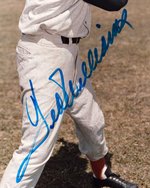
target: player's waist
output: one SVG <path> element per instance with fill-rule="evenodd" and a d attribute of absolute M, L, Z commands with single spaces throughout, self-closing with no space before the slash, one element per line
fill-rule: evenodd
<path fill-rule="evenodd" d="M 42 33 L 38 35 L 31 35 L 22 33 L 21 39 L 25 41 L 29 41 L 34 42 L 41 44 L 48 45 L 52 43 L 55 44 L 66 44 L 68 45 L 73 44 L 77 44 L 79 43 L 81 38 L 79 37 L 73 37 L 73 38 L 57 35 L 50 34 L 46 33 Z"/>

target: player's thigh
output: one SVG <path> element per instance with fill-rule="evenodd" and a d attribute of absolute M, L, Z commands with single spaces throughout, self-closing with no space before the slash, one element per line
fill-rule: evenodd
<path fill-rule="evenodd" d="M 53 147 L 54 141 L 60 126 L 64 111 L 60 113 L 60 109 L 57 103 L 59 98 L 55 98 L 59 96 L 62 101 L 64 101 L 64 89 L 68 94 L 69 92 L 68 82 L 74 78 L 75 64 L 76 53 L 77 49 L 74 45 L 70 46 L 49 44 L 50 45 L 38 44 L 29 41 L 25 42 L 24 41 L 20 41 L 17 48 L 17 64 L 19 76 L 20 85 L 22 89 L 23 116 L 22 137 L 22 144 L 20 147 L 20 151 L 27 151 L 28 153 L 32 151 L 35 155 L 39 150 L 41 154 L 44 154 L 41 162 L 45 160 Z M 63 81 L 65 85 L 65 89 L 63 85 Z M 44 151 L 47 149 L 47 152 Z"/>

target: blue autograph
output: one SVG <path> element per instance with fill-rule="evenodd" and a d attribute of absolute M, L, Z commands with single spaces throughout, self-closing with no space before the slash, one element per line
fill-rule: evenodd
<path fill-rule="evenodd" d="M 55 83 L 62 90 L 63 94 L 63 98 L 61 98 L 61 97 L 57 92 L 54 94 L 56 102 L 57 112 L 53 109 L 51 109 L 49 114 L 48 115 L 44 117 L 42 113 L 36 97 L 33 85 L 32 80 L 29 80 L 32 96 L 31 94 L 30 99 L 32 102 L 34 107 L 35 113 L 35 121 L 33 122 L 31 118 L 29 113 L 27 101 L 26 102 L 26 109 L 28 118 L 32 126 L 37 127 L 39 123 L 39 117 L 43 120 L 42 124 L 40 126 L 43 124 L 45 124 L 47 132 L 43 139 L 40 143 L 36 145 L 36 140 L 39 134 L 39 132 L 37 132 L 36 136 L 34 139 L 34 141 L 31 149 L 27 156 L 25 157 L 20 166 L 17 173 L 16 182 L 19 183 L 22 179 L 23 178 L 31 158 L 32 154 L 45 142 L 49 135 L 50 131 L 50 130 L 54 128 L 56 122 L 66 109 L 72 107 L 74 102 L 74 99 L 79 96 L 79 95 L 85 86 L 87 81 L 92 75 L 97 66 L 97 65 L 101 63 L 109 48 L 113 43 L 115 38 L 123 29 L 125 25 L 127 25 L 131 28 L 133 28 L 131 24 L 127 21 L 127 11 L 125 8 L 122 12 L 122 14 L 121 19 L 115 19 L 114 23 L 112 25 L 112 32 L 108 31 L 107 40 L 104 35 L 101 38 L 101 52 L 99 56 L 98 49 L 96 48 L 95 47 L 93 52 L 90 48 L 87 55 L 88 59 L 89 73 L 88 70 L 87 65 L 85 61 L 82 62 L 81 68 L 83 76 L 83 78 L 79 78 L 78 83 L 75 88 L 74 88 L 72 80 L 69 80 L 69 83 L 68 83 L 71 95 L 71 100 L 66 90 L 63 72 L 60 68 L 58 68 L 49 76 L 49 80 Z M 55 82 L 57 81 L 53 78 L 56 74 L 60 76 L 61 83 Z M 46 120 L 49 115 L 51 115 L 52 123 L 50 126 Z"/>

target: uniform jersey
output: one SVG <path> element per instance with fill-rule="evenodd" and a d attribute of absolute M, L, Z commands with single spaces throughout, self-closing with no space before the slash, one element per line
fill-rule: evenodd
<path fill-rule="evenodd" d="M 82 0 L 26 0 L 25 6 L 19 21 L 19 28 L 21 32 L 27 34 L 36 35 L 40 34 L 44 31 L 45 33 L 45 31 L 51 34 L 56 34 L 67 37 L 84 37 L 88 35 L 89 33 L 91 21 L 91 16 L 90 9 L 89 5 Z"/>

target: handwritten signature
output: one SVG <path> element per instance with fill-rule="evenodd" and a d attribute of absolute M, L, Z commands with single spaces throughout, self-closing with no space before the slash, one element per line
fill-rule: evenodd
<path fill-rule="evenodd" d="M 53 109 L 51 109 L 49 114 L 46 116 L 43 115 L 37 100 L 36 95 L 34 89 L 32 80 L 29 80 L 29 81 L 31 92 L 30 100 L 32 101 L 35 112 L 36 117 L 34 123 L 32 120 L 29 113 L 27 101 L 26 104 L 26 109 L 28 118 L 32 126 L 36 126 L 35 127 L 39 125 L 39 117 L 43 120 L 42 124 L 45 124 L 47 130 L 46 134 L 40 143 L 36 145 L 36 138 L 37 138 L 39 133 L 38 132 L 35 138 L 31 149 L 27 156 L 25 157 L 20 166 L 18 170 L 16 178 L 16 182 L 19 183 L 22 179 L 23 178 L 29 163 L 32 155 L 47 139 L 50 133 L 50 130 L 54 128 L 55 124 L 60 116 L 68 108 L 72 107 L 74 103 L 74 99 L 77 98 L 85 86 L 87 81 L 92 75 L 97 66 L 97 65 L 101 63 L 109 48 L 114 42 L 115 37 L 122 31 L 125 26 L 126 25 L 127 25 L 131 28 L 133 28 L 131 24 L 127 21 L 127 10 L 123 8 L 121 19 L 115 19 L 114 23 L 112 25 L 112 30 L 108 31 L 107 38 L 104 36 L 101 37 L 101 52 L 100 55 L 97 48 L 94 48 L 93 52 L 90 48 L 87 55 L 88 61 L 88 66 L 87 68 L 87 63 L 83 60 L 81 67 L 83 78 L 79 78 L 78 83 L 75 88 L 74 88 L 72 80 L 69 80 L 68 86 L 69 86 L 70 91 L 71 95 L 71 99 L 70 100 L 69 95 L 66 90 L 63 71 L 59 68 L 55 69 L 55 71 L 49 76 L 49 80 L 53 82 L 62 90 L 63 94 L 63 99 L 57 92 L 53 95 L 55 96 L 57 111 Z M 60 76 L 61 83 L 59 83 L 53 78 L 56 74 Z M 50 126 L 46 120 L 49 115 L 51 115 L 52 123 Z"/>

